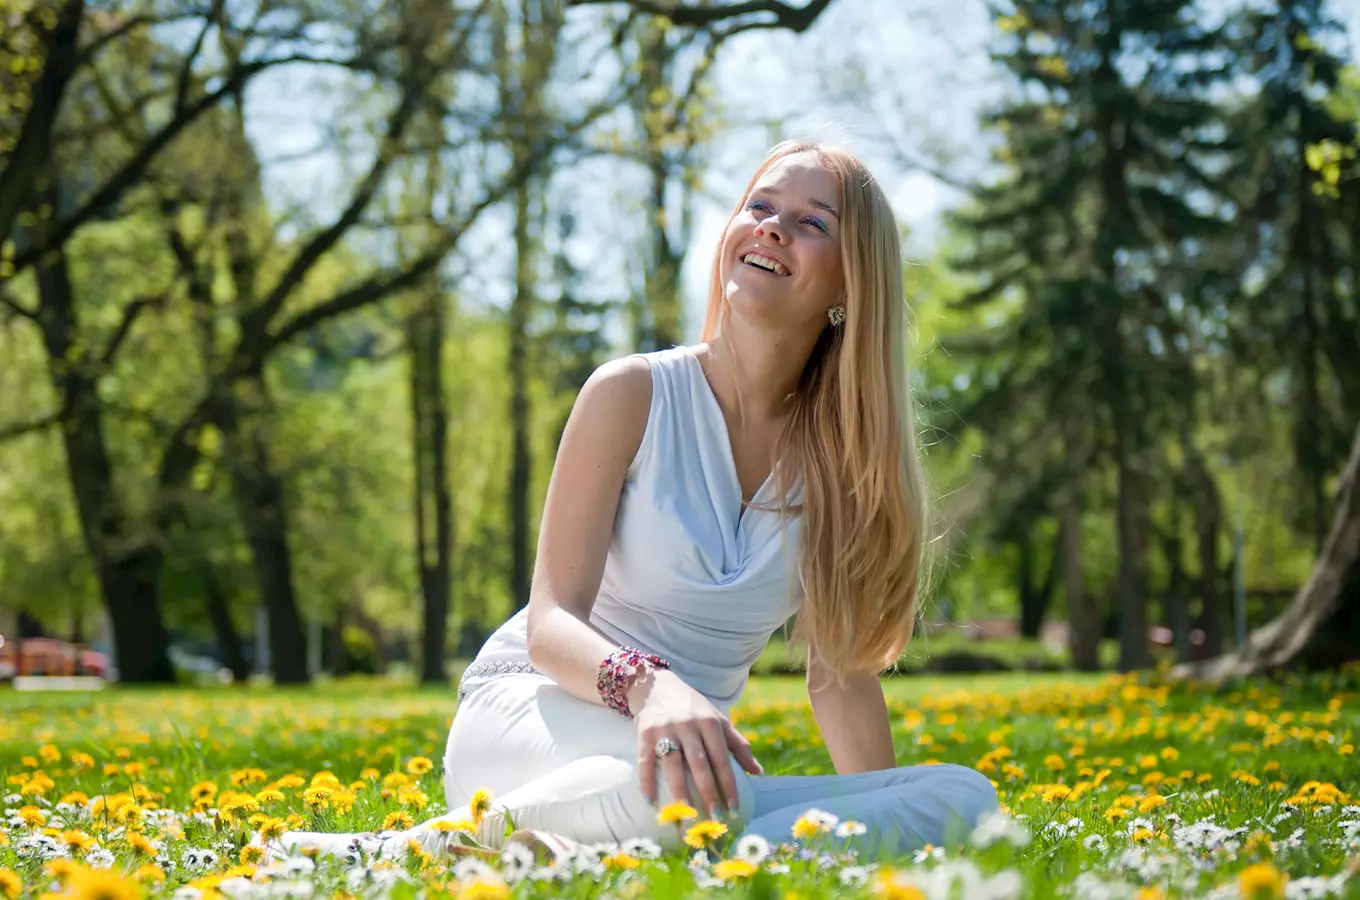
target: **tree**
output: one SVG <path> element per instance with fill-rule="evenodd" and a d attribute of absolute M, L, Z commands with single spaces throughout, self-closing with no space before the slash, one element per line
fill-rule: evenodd
<path fill-rule="evenodd" d="M 1170 378 L 1151 333 L 1164 320 L 1177 330 L 1176 302 L 1164 291 L 1157 275 L 1191 258 L 1196 242 L 1225 229 L 1221 198 L 1211 171 L 1226 142 L 1210 134 L 1218 112 L 1205 98 L 1205 87 L 1219 78 L 1209 57 L 1219 38 L 1196 25 L 1185 0 L 1089 4 L 1079 20 L 1066 14 L 1069 5 L 1048 0 L 1021 0 L 997 20 L 1004 37 L 997 57 L 1015 79 L 1016 95 L 987 116 L 1006 136 L 998 155 L 1004 175 L 975 191 L 975 203 L 954 218 L 959 228 L 974 236 L 974 248 L 958 265 L 979 274 L 980 285 L 963 304 L 990 307 L 1004 324 L 967 338 L 987 372 L 972 380 L 978 387 L 963 417 L 995 438 L 1049 450 L 1048 462 L 1028 469 L 1031 479 L 1056 471 L 1060 482 L 1108 464 L 1113 470 L 1119 571 L 1116 581 L 1122 669 L 1147 665 L 1148 538 L 1155 436 L 1171 419 L 1175 396 L 1189 387 Z M 1051 414 L 1028 418 L 1023 411 L 1037 407 Z M 1082 509 L 1082 499 L 1067 490 L 1068 502 Z"/>
<path fill-rule="evenodd" d="M 1356 429 L 1347 463 L 1334 498 L 1334 515 L 1323 548 L 1309 579 L 1279 616 L 1250 634 L 1247 644 L 1233 653 L 1201 663 L 1178 666 L 1172 676 L 1219 681 L 1290 667 L 1328 667 L 1360 657 L 1360 428 Z"/>

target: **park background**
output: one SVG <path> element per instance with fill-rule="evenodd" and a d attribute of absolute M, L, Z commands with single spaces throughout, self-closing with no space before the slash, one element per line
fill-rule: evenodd
<path fill-rule="evenodd" d="M 259 676 L 292 685 L 335 675 L 382 672 L 445 683 L 528 594 L 538 515 L 558 437 L 578 387 L 598 364 L 626 353 L 696 342 L 716 235 L 766 148 L 785 137 L 824 138 L 858 151 L 885 184 L 902 220 L 924 454 L 935 491 L 935 583 L 902 669 L 1134 669 L 1216 657 L 1282 613 L 1293 632 L 1333 639 L 1282 644 L 1280 628 L 1250 654 L 1249 668 L 1310 655 L 1325 663 L 1357 644 L 1356 492 L 1342 475 L 1360 447 L 1360 187 L 1354 155 L 1360 104 L 1360 7 L 1350 2 L 941 2 L 937 0 L 815 0 L 793 3 L 511 2 L 62 3 L 22 0 L 0 7 L 0 482 L 0 628 L 13 664 L 18 641 L 40 635 L 109 652 L 124 682 Z M 776 639 L 760 670 L 797 670 Z"/>

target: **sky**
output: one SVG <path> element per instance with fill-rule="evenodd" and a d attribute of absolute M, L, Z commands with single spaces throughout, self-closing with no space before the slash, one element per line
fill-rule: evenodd
<path fill-rule="evenodd" d="M 911 259 L 929 253 L 941 213 L 963 196 L 918 163 L 934 157 L 945 175 L 967 180 L 984 163 L 987 147 L 977 125 L 980 110 L 1000 89 L 997 68 L 985 55 L 992 28 L 983 0 L 835 0 L 806 35 L 750 30 L 724 45 L 714 72 L 714 83 L 727 111 L 725 125 L 709 149 L 702 196 L 695 204 L 693 239 L 682 274 L 687 308 L 687 342 L 697 341 L 711 256 L 728 213 L 767 148 L 779 138 L 793 137 L 831 140 L 856 152 L 885 187 L 909 236 L 903 252 Z M 366 160 L 350 161 L 325 153 L 308 153 L 328 141 L 336 112 L 347 100 L 343 89 L 319 94 L 259 78 L 248 101 L 248 132 L 266 162 L 265 184 L 276 201 L 315 209 L 338 199 Z M 587 257 L 611 286 L 628 278 L 630 221 L 627 204 L 642 188 L 615 163 L 603 162 L 582 168 L 580 177 L 600 199 L 588 203 L 577 242 L 588 244 Z M 463 258 L 479 261 L 466 269 L 464 290 L 496 305 L 508 301 L 510 267 L 506 247 L 507 220 L 503 210 L 489 215 L 463 247 Z M 1360 0 L 1332 0 L 1332 13 L 1347 25 L 1352 58 L 1360 58 Z"/>

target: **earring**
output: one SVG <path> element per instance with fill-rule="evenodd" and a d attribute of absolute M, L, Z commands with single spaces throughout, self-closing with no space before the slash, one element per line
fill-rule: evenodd
<path fill-rule="evenodd" d="M 828 316 L 832 326 L 839 326 L 844 322 L 846 309 L 844 305 L 836 305 L 828 309 Z"/>

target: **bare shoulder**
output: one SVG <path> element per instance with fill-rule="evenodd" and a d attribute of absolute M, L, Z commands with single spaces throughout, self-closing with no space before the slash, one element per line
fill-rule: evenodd
<path fill-rule="evenodd" d="M 579 434 L 590 435 L 585 440 L 597 450 L 607 443 L 616 453 L 630 458 L 640 444 L 648 420 L 652 396 L 652 380 L 649 362 L 640 356 L 629 356 L 606 362 L 594 370 L 579 392 L 572 411 L 564 443 Z"/>

